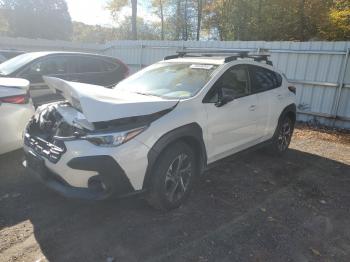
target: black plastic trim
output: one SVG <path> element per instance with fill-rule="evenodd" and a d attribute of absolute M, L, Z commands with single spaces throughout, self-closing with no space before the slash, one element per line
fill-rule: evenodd
<path fill-rule="evenodd" d="M 91 177 L 89 181 L 92 179 L 103 183 L 107 187 L 97 191 L 96 188 L 90 187 L 87 188 L 75 187 L 66 182 L 62 177 L 49 170 L 45 165 L 42 157 L 31 151 L 25 153 L 27 161 L 30 153 L 37 159 L 42 161 L 42 166 L 38 169 L 34 169 L 27 164 L 26 171 L 31 175 L 35 177 L 46 185 L 46 186 L 64 196 L 70 198 L 93 200 L 102 200 L 114 196 L 119 198 L 143 192 L 141 191 L 135 191 L 123 170 L 113 158 L 105 155 L 97 156 L 78 157 L 71 160 L 68 164 L 68 166 L 74 169 L 93 171 L 98 172 L 98 175 Z"/>
<path fill-rule="evenodd" d="M 152 147 L 149 151 L 147 156 L 148 158 L 148 164 L 143 184 L 143 189 L 146 190 L 149 188 L 153 169 L 159 156 L 164 149 L 172 143 L 176 141 L 182 140 L 189 143 L 194 142 L 196 146 L 197 152 L 199 156 L 198 162 L 199 172 L 202 172 L 206 166 L 207 162 L 207 157 L 206 150 L 203 138 L 202 128 L 196 123 L 191 123 L 186 125 L 179 127 L 163 135 Z"/>
<path fill-rule="evenodd" d="M 89 179 L 101 180 L 107 187 L 106 191 L 107 195 L 116 195 L 120 196 L 124 195 L 129 194 L 135 191 L 124 171 L 116 161 L 111 156 L 105 155 L 101 155 L 97 156 L 90 156 L 80 157 L 74 158 L 66 164 L 73 169 L 83 170 L 90 171 L 95 171 L 99 174 Z"/>

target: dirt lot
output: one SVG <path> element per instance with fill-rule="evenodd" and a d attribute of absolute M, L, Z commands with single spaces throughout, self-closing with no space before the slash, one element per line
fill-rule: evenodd
<path fill-rule="evenodd" d="M 135 198 L 117 201 L 99 202 L 89 202 L 64 199 L 47 189 L 32 178 L 25 175 L 21 162 L 22 154 L 20 150 L 0 157 L 0 261 L 205 261 L 350 261 L 350 135 L 320 132 L 298 127 L 293 138 L 291 149 L 285 156 L 278 158 L 272 157 L 262 150 L 239 157 L 232 157 L 219 162 L 214 168 L 206 172 L 206 176 L 202 179 L 186 205 L 175 211 L 164 213 L 150 209 L 142 198 Z"/>

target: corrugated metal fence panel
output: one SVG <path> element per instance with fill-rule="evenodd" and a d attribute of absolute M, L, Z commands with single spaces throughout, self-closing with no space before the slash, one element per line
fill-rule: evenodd
<path fill-rule="evenodd" d="M 345 64 L 346 51 L 350 48 L 350 42 L 275 42 L 253 41 L 229 41 L 225 42 L 215 41 L 134 41 L 127 40 L 123 41 L 112 41 L 105 44 L 94 44 L 74 43 L 63 41 L 49 41 L 51 40 L 0 37 L 0 49 L 18 49 L 27 51 L 48 50 L 68 50 L 100 53 L 119 58 L 131 67 L 131 72 L 135 72 L 146 66 L 163 59 L 165 56 L 175 54 L 178 49 L 185 48 L 241 49 L 267 48 L 271 53 L 271 59 L 276 67 L 286 74 L 287 78 L 297 87 L 298 119 L 304 121 L 315 120 L 327 125 L 334 125 L 334 120 L 330 119 L 334 114 L 335 99 L 337 98 L 342 75 L 341 74 Z M 345 121 L 336 121 L 335 124 L 340 127 L 350 128 L 350 61 L 345 72 L 344 87 L 341 92 L 337 115 Z"/>

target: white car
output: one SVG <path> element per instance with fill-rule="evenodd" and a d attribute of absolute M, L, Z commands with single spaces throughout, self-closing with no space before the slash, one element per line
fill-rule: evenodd
<path fill-rule="evenodd" d="M 64 81 L 56 78 L 46 78 L 46 84 L 62 93 L 67 101 L 41 106 L 27 126 L 24 140 L 28 170 L 46 182 L 48 186 L 66 196 L 93 199 L 103 199 L 113 195 L 122 196 L 144 192 L 152 206 L 161 209 L 170 209 L 178 207 L 188 196 L 196 179 L 208 165 L 218 160 L 257 145 L 270 144 L 273 152 L 282 153 L 287 149 L 290 142 L 296 117 L 295 88 L 290 85 L 282 74 L 271 66 L 265 56 L 253 56 L 245 53 L 223 57 L 188 57 L 184 54 L 173 56 L 146 68 L 119 83 L 114 89 L 106 89 L 102 87 Z"/>
<path fill-rule="evenodd" d="M 17 78 L 0 78 L 0 124 L 1 128 L 0 143 L 0 154 L 2 154 L 22 147 L 23 139 L 22 139 L 25 127 L 35 111 L 28 93 L 29 81 Z"/>

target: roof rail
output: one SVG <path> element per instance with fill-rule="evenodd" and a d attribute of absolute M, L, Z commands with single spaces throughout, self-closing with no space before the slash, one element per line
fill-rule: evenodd
<path fill-rule="evenodd" d="M 256 49 L 224 49 L 202 48 L 184 48 L 184 49 L 177 51 L 177 55 L 172 55 L 164 57 L 164 60 L 175 59 L 173 58 L 190 57 L 201 57 L 205 56 L 206 57 L 227 55 L 224 60 L 225 64 L 226 63 L 239 59 L 237 58 L 250 58 L 258 62 L 264 61 L 271 66 L 273 62 L 268 59 L 270 55 L 268 49 L 264 49 L 260 48 Z"/>

